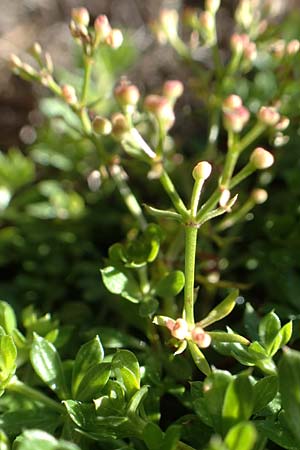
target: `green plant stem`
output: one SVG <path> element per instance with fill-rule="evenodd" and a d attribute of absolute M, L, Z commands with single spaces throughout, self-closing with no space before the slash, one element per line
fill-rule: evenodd
<path fill-rule="evenodd" d="M 228 152 L 225 161 L 223 172 L 220 181 L 220 188 L 223 189 L 228 189 L 234 170 L 236 166 L 239 155 L 239 152 L 233 147 L 228 149 Z"/>
<path fill-rule="evenodd" d="M 199 203 L 201 192 L 204 184 L 204 180 L 202 179 L 197 179 L 195 181 L 192 193 L 191 202 L 191 217 L 194 219 L 196 217 Z"/>
<path fill-rule="evenodd" d="M 119 165 L 113 165 L 110 169 L 110 173 L 115 182 L 118 189 L 127 207 L 131 213 L 137 220 L 142 230 L 143 230 L 147 227 L 147 223 L 145 219 L 141 208 L 135 196 L 129 187 L 126 181 L 127 176 L 123 168 Z"/>
<path fill-rule="evenodd" d="M 194 291 L 195 269 L 195 265 L 197 242 L 198 226 L 194 223 L 190 223 L 185 225 L 185 278 L 184 299 L 184 303 L 183 316 L 189 325 L 192 326 L 194 325 Z"/>
<path fill-rule="evenodd" d="M 92 63 L 92 58 L 89 56 L 85 55 L 84 58 L 84 76 L 82 88 L 81 97 L 81 104 L 84 105 L 85 105 L 87 99 L 89 84 L 91 75 Z"/>
<path fill-rule="evenodd" d="M 249 162 L 245 167 L 232 178 L 229 187 L 232 188 L 233 188 L 246 178 L 256 171 L 256 168 Z"/>
<path fill-rule="evenodd" d="M 183 218 L 188 216 L 188 212 L 182 200 L 177 192 L 173 183 L 166 171 L 163 169 L 162 173 L 160 177 L 160 181 L 163 187 L 170 198 L 177 212 L 183 216 Z"/>
<path fill-rule="evenodd" d="M 9 383 L 6 387 L 7 390 L 18 393 L 34 401 L 42 403 L 52 409 L 61 414 L 66 412 L 65 408 L 59 403 L 43 394 L 37 390 L 28 386 L 22 382 L 17 379 L 17 377 L 13 377 Z"/>
<path fill-rule="evenodd" d="M 217 231 L 222 231 L 232 226 L 244 218 L 249 211 L 254 208 L 255 204 L 254 200 L 250 197 L 238 210 L 233 213 L 232 213 L 218 224 L 218 226 L 214 229 Z"/>
<path fill-rule="evenodd" d="M 149 293 L 150 289 L 149 278 L 148 280 L 147 266 L 142 266 L 144 267 L 140 267 L 138 271 L 140 282 L 141 292 L 142 290 L 143 295 L 147 295 Z"/>
<path fill-rule="evenodd" d="M 261 122 L 257 122 L 254 126 L 236 145 L 236 150 L 240 153 L 255 141 L 266 129 L 266 125 L 262 124 Z"/>

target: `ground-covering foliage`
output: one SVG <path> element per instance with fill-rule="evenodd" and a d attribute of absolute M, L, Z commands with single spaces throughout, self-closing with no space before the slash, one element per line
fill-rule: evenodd
<path fill-rule="evenodd" d="M 73 73 L 54 66 L 50 55 L 35 42 L 29 63 L 12 54 L 11 65 L 16 75 L 45 87 L 47 93 L 39 106 L 44 119 L 33 145 L 25 149 L 13 149 L 0 155 L 0 200 L 1 214 L 0 247 L 1 280 L 0 327 L 0 448 L 20 450 L 71 450 L 108 449 L 165 450 L 178 449 L 231 450 L 296 449 L 300 448 L 300 420 L 299 285 L 299 155 L 297 133 L 300 106 L 299 85 L 299 44 L 297 34 L 300 17 L 295 13 L 279 23 L 272 15 L 272 4 L 266 1 L 241 0 L 236 8 L 232 35 L 220 39 L 218 26 L 223 7 L 219 0 L 207 0 L 203 9 L 162 9 L 151 29 L 162 45 L 169 45 L 185 67 L 186 79 L 166 79 L 158 93 L 143 92 L 124 75 L 138 57 L 137 47 L 102 15 L 92 20 L 84 7 L 71 11 L 70 32 L 77 50 Z"/>

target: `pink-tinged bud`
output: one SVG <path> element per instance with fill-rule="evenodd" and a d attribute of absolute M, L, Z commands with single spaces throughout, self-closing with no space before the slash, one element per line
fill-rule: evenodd
<path fill-rule="evenodd" d="M 267 191 L 263 189 L 257 188 L 258 189 L 254 189 L 251 193 L 251 197 L 256 204 L 262 204 L 267 200 L 268 196 L 268 195 Z"/>
<path fill-rule="evenodd" d="M 130 128 L 127 120 L 125 116 L 121 113 L 114 113 L 111 119 L 112 125 L 112 132 L 115 138 L 120 139 L 121 139 L 126 135 Z"/>
<path fill-rule="evenodd" d="M 78 101 L 75 88 L 73 86 L 69 85 L 63 85 L 61 89 L 62 96 L 66 102 L 67 103 L 71 105 L 75 105 Z"/>
<path fill-rule="evenodd" d="M 286 42 L 283 40 L 277 40 L 277 41 L 271 44 L 270 49 L 271 51 L 277 59 L 282 59 L 285 54 L 286 46 Z"/>
<path fill-rule="evenodd" d="M 248 35 L 246 34 L 239 34 L 235 33 L 231 36 L 230 43 L 230 44 L 232 51 L 238 53 L 242 53 L 249 44 L 250 43 L 250 39 Z"/>
<path fill-rule="evenodd" d="M 95 31 L 96 35 L 96 38 L 97 42 L 103 42 L 107 39 L 111 32 L 111 26 L 106 15 L 100 15 L 95 19 L 94 26 Z"/>
<path fill-rule="evenodd" d="M 294 55 L 299 52 L 300 47 L 300 43 L 299 40 L 295 39 L 289 42 L 286 47 L 286 51 L 288 55 Z"/>
<path fill-rule="evenodd" d="M 176 339 L 183 340 L 187 338 L 189 334 L 187 322 L 183 319 L 180 318 L 176 320 L 172 330 L 171 331 L 172 336 L 176 338 Z"/>
<path fill-rule="evenodd" d="M 283 131 L 287 129 L 289 126 L 290 122 L 289 118 L 285 116 L 281 116 L 279 121 L 277 123 L 275 127 L 275 129 L 279 131 Z"/>
<path fill-rule="evenodd" d="M 114 49 L 118 49 L 122 44 L 124 39 L 121 30 L 117 29 L 112 29 L 110 33 L 107 37 L 105 41 L 110 47 Z"/>
<path fill-rule="evenodd" d="M 145 110 L 152 113 L 159 121 L 159 122 L 163 124 L 165 128 L 169 129 L 173 125 L 175 121 L 175 117 L 173 109 L 168 100 L 164 97 L 156 95 L 150 95 L 145 98 L 144 105 Z"/>
<path fill-rule="evenodd" d="M 210 335 L 203 330 L 200 326 L 196 326 L 192 331 L 191 333 L 191 337 L 194 342 L 201 348 L 205 348 L 209 347 L 211 343 L 211 339 Z"/>
<path fill-rule="evenodd" d="M 81 8 L 73 8 L 71 14 L 72 20 L 76 23 L 74 24 L 79 25 L 88 26 L 89 24 L 90 18 L 89 13 L 87 9 L 83 7 L 79 7 Z"/>
<path fill-rule="evenodd" d="M 199 21 L 202 28 L 203 26 L 204 31 L 208 32 L 208 33 L 212 31 L 214 29 L 215 25 L 215 20 L 213 14 L 209 11 L 204 11 L 200 14 L 199 19 Z"/>
<path fill-rule="evenodd" d="M 205 9 L 209 11 L 213 14 L 214 14 L 219 10 L 221 2 L 221 0 L 206 0 L 205 3 Z"/>
<path fill-rule="evenodd" d="M 274 126 L 278 123 L 280 119 L 280 115 L 278 111 L 274 107 L 270 107 L 262 106 L 258 112 L 258 117 L 261 122 L 266 125 L 269 126 L 273 127 Z"/>
<path fill-rule="evenodd" d="M 200 179 L 204 180 L 208 179 L 211 174 L 212 170 L 212 167 L 210 163 L 206 161 L 201 161 L 195 166 L 193 170 L 192 175 L 195 180 L 200 180 Z"/>
<path fill-rule="evenodd" d="M 70 31 L 72 36 L 77 39 L 86 40 L 88 37 L 88 30 L 86 26 L 80 24 L 76 24 L 72 19 L 69 26 L 70 27 Z"/>
<path fill-rule="evenodd" d="M 162 91 L 164 97 L 171 100 L 175 100 L 180 97 L 183 93 L 184 89 L 183 83 L 181 81 L 177 80 L 169 80 L 164 83 Z"/>
<path fill-rule="evenodd" d="M 234 109 L 242 107 L 243 104 L 240 96 L 233 94 L 224 99 L 222 106 L 223 110 L 234 110 Z"/>
<path fill-rule="evenodd" d="M 128 106 L 136 106 L 138 102 L 140 97 L 140 93 L 136 85 L 131 84 L 126 80 L 122 80 L 119 85 L 117 85 L 114 91 L 114 94 L 116 99 L 119 103 L 120 105 L 125 107 Z"/>
<path fill-rule="evenodd" d="M 13 54 L 11 54 L 9 58 L 9 63 L 12 70 L 16 70 L 21 69 L 23 65 L 21 60 L 17 55 Z"/>
<path fill-rule="evenodd" d="M 109 135 L 112 131 L 112 126 L 111 122 L 107 119 L 103 117 L 99 116 L 96 116 L 93 120 L 92 125 L 94 132 L 101 135 Z"/>
<path fill-rule="evenodd" d="M 257 48 L 255 43 L 254 42 L 250 42 L 245 48 L 244 51 L 244 55 L 247 60 L 252 62 L 253 61 L 256 59 L 257 55 Z"/>
<path fill-rule="evenodd" d="M 230 195 L 231 195 L 229 190 L 227 189 L 223 189 L 221 193 L 220 199 L 219 200 L 219 204 L 221 208 L 225 208 L 227 205 L 230 199 Z"/>
<path fill-rule="evenodd" d="M 240 107 L 230 111 L 224 111 L 224 125 L 226 129 L 234 132 L 237 133 L 241 132 L 249 120 L 250 116 L 249 110 L 243 106 Z"/>
<path fill-rule="evenodd" d="M 266 169 L 272 166 L 274 162 L 274 156 L 268 151 L 260 147 L 257 147 L 252 153 L 250 157 L 250 161 L 256 169 L 261 170 Z"/>

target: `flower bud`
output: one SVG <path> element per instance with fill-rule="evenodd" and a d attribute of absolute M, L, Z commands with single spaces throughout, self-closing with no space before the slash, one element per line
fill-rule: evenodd
<path fill-rule="evenodd" d="M 249 43 L 244 49 L 244 56 L 246 60 L 251 61 L 251 62 L 255 60 L 257 56 L 257 48 L 255 43 L 253 42 L 249 42 Z"/>
<path fill-rule="evenodd" d="M 271 52 L 272 52 L 277 59 L 281 59 L 284 56 L 286 48 L 286 43 L 284 40 L 280 39 L 272 43 L 270 47 Z"/>
<path fill-rule="evenodd" d="M 279 121 L 277 123 L 275 127 L 275 129 L 279 131 L 283 131 L 287 129 L 290 123 L 290 122 L 289 118 L 285 116 L 281 116 Z"/>
<path fill-rule="evenodd" d="M 194 326 L 196 327 L 192 330 L 191 335 L 192 340 L 201 348 L 205 348 L 209 347 L 211 343 L 211 339 L 210 335 L 203 330 L 200 326 Z"/>
<path fill-rule="evenodd" d="M 224 125 L 227 130 L 230 130 L 236 133 L 237 133 L 241 132 L 243 128 L 244 128 L 250 117 L 250 114 L 248 109 L 243 106 L 242 106 L 229 111 L 224 111 Z"/>
<path fill-rule="evenodd" d="M 222 106 L 223 110 L 227 110 L 225 109 L 232 110 L 242 107 L 242 100 L 240 96 L 233 94 L 224 99 Z"/>
<path fill-rule="evenodd" d="M 278 123 L 280 119 L 280 115 L 278 111 L 274 107 L 270 107 L 262 106 L 258 112 L 258 117 L 260 121 L 264 124 L 268 126 L 274 126 Z"/>
<path fill-rule="evenodd" d="M 71 105 L 75 105 L 78 101 L 75 88 L 73 86 L 69 85 L 63 85 L 61 89 L 62 96 L 66 102 L 67 103 Z"/>
<path fill-rule="evenodd" d="M 164 83 L 162 91 L 164 97 L 166 97 L 166 98 L 174 101 L 182 95 L 184 90 L 184 87 L 182 82 L 178 80 L 169 80 Z"/>
<path fill-rule="evenodd" d="M 21 60 L 17 55 L 13 54 L 11 54 L 9 60 L 10 66 L 12 70 L 16 70 L 21 69 L 23 65 Z"/>
<path fill-rule="evenodd" d="M 260 147 L 257 147 L 252 153 L 250 157 L 250 161 L 256 169 L 260 170 L 265 169 L 266 169 L 272 166 L 274 162 L 274 156 L 268 151 Z"/>
<path fill-rule="evenodd" d="M 176 338 L 176 339 L 183 340 L 189 335 L 188 326 L 187 322 L 184 319 L 180 318 L 176 320 L 174 325 L 171 331 L 172 336 Z"/>
<path fill-rule="evenodd" d="M 161 123 L 168 129 L 174 124 L 175 117 L 173 109 L 168 100 L 164 97 L 156 95 L 150 95 L 145 98 L 144 105 L 146 111 L 151 112 L 159 121 Z"/>
<path fill-rule="evenodd" d="M 228 202 L 230 199 L 230 195 L 231 195 L 229 190 L 227 189 L 223 189 L 221 193 L 220 199 L 219 200 L 219 204 L 221 208 L 225 208 L 227 206 Z"/>
<path fill-rule="evenodd" d="M 35 42 L 32 46 L 30 50 L 30 53 L 35 57 L 40 57 L 42 54 L 42 50 L 41 45 L 37 42 Z"/>
<path fill-rule="evenodd" d="M 119 85 L 117 85 L 114 91 L 114 94 L 116 99 L 119 103 L 120 105 L 125 107 L 128 106 L 136 106 L 138 102 L 140 97 L 140 93 L 136 85 L 131 84 L 126 80 L 122 80 Z"/>
<path fill-rule="evenodd" d="M 76 23 L 74 24 L 79 25 L 88 26 L 89 24 L 90 18 L 88 10 L 84 7 L 81 7 L 77 8 L 73 8 L 71 14 L 72 20 Z"/>
<path fill-rule="evenodd" d="M 268 198 L 268 194 L 266 190 L 258 188 L 256 189 L 254 189 L 251 193 L 251 197 L 256 204 L 260 204 L 264 203 L 267 199 Z"/>
<path fill-rule="evenodd" d="M 208 179 L 211 173 L 212 169 L 212 167 L 210 163 L 206 161 L 200 161 L 194 168 L 192 174 L 192 175 L 195 180 L 199 180 L 200 179 L 204 180 Z"/>
<path fill-rule="evenodd" d="M 124 39 L 121 30 L 117 29 L 112 29 L 110 33 L 107 37 L 105 41 L 110 47 L 114 49 L 118 49 L 122 44 Z"/>
<path fill-rule="evenodd" d="M 103 42 L 107 39 L 111 32 L 111 28 L 110 24 L 106 15 L 100 15 L 95 19 L 94 26 L 94 27 L 96 35 L 96 41 L 99 42 Z"/>
<path fill-rule="evenodd" d="M 300 47 L 300 43 L 299 40 L 295 39 L 289 42 L 286 47 L 286 51 L 288 55 L 294 55 L 299 52 Z"/>
<path fill-rule="evenodd" d="M 249 44 L 250 43 L 250 39 L 248 35 L 246 34 L 240 34 L 234 33 L 231 37 L 230 41 L 230 45 L 233 52 L 238 53 L 243 53 L 245 49 Z"/>
<path fill-rule="evenodd" d="M 111 119 L 112 125 L 112 133 L 116 139 L 122 139 L 126 134 L 129 130 L 129 125 L 125 116 L 121 113 L 114 113 Z"/>
<path fill-rule="evenodd" d="M 214 29 L 215 25 L 215 20 L 213 14 L 209 11 L 204 11 L 200 14 L 199 19 L 200 25 L 202 26 L 205 32 L 209 33 Z"/>
<path fill-rule="evenodd" d="M 205 3 L 205 9 L 209 11 L 213 14 L 214 14 L 219 10 L 221 2 L 221 0 L 206 0 Z"/>
<path fill-rule="evenodd" d="M 182 19 L 184 24 L 192 28 L 197 28 L 198 24 L 198 12 L 196 8 L 190 7 L 186 7 L 185 9 L 184 7 Z"/>
<path fill-rule="evenodd" d="M 178 13 L 175 9 L 163 9 L 160 11 L 159 22 L 160 24 L 163 32 L 167 37 L 171 39 L 177 36 L 178 22 L 179 18 Z"/>
<path fill-rule="evenodd" d="M 107 119 L 103 117 L 99 116 L 96 116 L 93 120 L 92 125 L 94 132 L 101 135 L 109 135 L 112 131 L 112 126 L 111 122 Z"/>

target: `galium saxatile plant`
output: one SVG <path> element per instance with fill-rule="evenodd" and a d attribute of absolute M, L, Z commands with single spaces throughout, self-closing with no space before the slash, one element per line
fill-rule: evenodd
<path fill-rule="evenodd" d="M 101 273 L 103 283 L 110 292 L 133 304 L 130 312 L 147 338 L 147 344 L 136 345 L 140 365 L 134 353 L 122 349 L 106 356 L 98 335 L 83 345 L 71 360 L 62 361 L 58 352 L 60 325 L 49 315 L 39 317 L 29 306 L 23 314 L 22 332 L 18 327 L 13 311 L 6 302 L 0 302 L 0 350 L 0 389 L 6 395 L 21 396 L 43 407 L 56 434 L 56 438 L 38 430 L 25 431 L 16 441 L 16 450 L 44 450 L 45 441 L 54 450 L 76 450 L 93 448 L 95 442 L 102 448 L 145 448 L 149 450 L 246 450 L 264 449 L 268 439 L 288 449 L 297 448 L 300 438 L 295 426 L 295 412 L 287 374 L 291 372 L 296 388 L 300 383 L 296 374 L 300 364 L 300 357 L 296 351 L 286 349 L 278 366 L 277 352 L 292 339 L 292 321 L 283 325 L 273 310 L 259 320 L 249 304 L 245 309 L 252 325 L 256 320 L 256 332 L 246 337 L 234 331 L 228 318 L 226 331 L 213 327 L 229 315 L 242 298 L 234 284 L 226 287 L 223 301 L 199 308 L 204 301 L 202 285 L 198 291 L 195 280 L 201 279 L 197 249 L 205 239 L 212 239 L 218 245 L 231 227 L 244 220 L 250 211 L 267 201 L 269 193 L 259 182 L 259 174 L 272 170 L 277 158 L 277 149 L 289 139 L 285 134 L 290 122 L 285 109 L 290 93 L 284 89 L 293 73 L 293 63 L 299 52 L 299 41 L 273 39 L 267 32 L 272 16 L 272 5 L 268 1 L 240 0 L 235 15 L 235 26 L 226 49 L 220 48 L 217 23 L 221 0 L 206 0 L 203 10 L 187 8 L 182 14 L 176 9 L 162 9 L 151 28 L 162 45 L 171 45 L 195 75 L 191 83 L 174 79 L 166 80 L 159 90 L 145 94 L 124 75 L 113 88 L 114 103 L 111 114 L 104 114 L 98 106 L 99 97 L 93 86 L 93 80 L 102 76 L 93 69 L 99 50 L 119 51 L 124 41 L 122 32 L 111 25 L 106 15 L 99 15 L 92 24 L 87 8 L 75 8 L 71 13 L 70 32 L 82 55 L 83 77 L 81 87 L 59 81 L 50 55 L 37 43 L 30 49 L 36 65 L 30 65 L 13 54 L 11 58 L 12 68 L 20 77 L 46 86 L 78 118 L 80 138 L 92 145 L 101 162 L 100 167 L 91 167 L 87 180 L 90 186 L 98 186 L 110 177 L 132 216 L 134 224 L 123 241 L 112 245 Z M 174 154 L 172 136 L 179 108 L 186 102 L 184 94 L 189 89 L 207 112 L 207 145 L 181 164 L 186 155 Z M 250 102 L 247 94 L 237 91 L 238 81 L 256 69 L 256 61 L 267 52 L 271 55 L 280 89 L 266 102 Z M 169 208 L 162 209 L 159 199 L 152 200 L 151 205 L 142 203 L 126 169 L 128 161 L 133 162 L 148 178 L 141 180 L 149 186 L 159 183 L 169 202 Z M 193 414 L 182 417 L 175 426 L 159 427 L 159 405 L 162 395 L 171 393 Z M 235 375 L 213 367 L 211 348 L 250 369 Z M 21 380 L 25 367 L 34 372 L 46 387 L 52 391 L 51 396 Z M 196 376 L 205 377 L 203 381 L 192 381 L 191 369 L 188 376 L 175 374 L 169 365 L 179 360 L 178 371 L 184 372 L 190 359 L 199 370 Z M 208 434 L 208 439 L 188 445 L 191 440 L 183 434 L 184 426 L 191 430 L 196 417 L 195 436 Z M 163 240 L 163 229 L 175 237 L 166 249 Z M 212 273 L 208 284 L 218 287 L 218 273 Z M 175 177 L 180 170 L 187 187 L 185 191 Z M 181 37 L 182 26 L 186 26 L 189 34 L 188 42 Z M 245 180 L 251 180 L 251 190 L 245 189 Z"/>
<path fill-rule="evenodd" d="M 264 42 L 256 44 L 256 40 L 264 33 L 268 19 L 268 7 L 258 10 L 255 2 L 241 1 L 235 14 L 237 30 L 231 35 L 229 60 L 223 61 L 218 45 L 216 18 L 221 1 L 206 1 L 204 11 L 186 9 L 183 20 L 192 30 L 190 45 L 185 44 L 179 35 L 179 13 L 175 10 L 163 9 L 153 27 L 160 41 L 171 44 L 182 57 L 192 63 L 198 47 L 203 46 L 211 50 L 215 67 L 207 81 L 207 95 L 203 99 L 210 115 L 210 126 L 206 155 L 209 160 L 199 161 L 191 171 L 194 182 L 189 203 L 184 202 L 172 181 L 168 171 L 168 156 L 165 151 L 166 141 L 176 119 L 176 102 L 183 94 L 185 86 L 180 80 L 166 80 L 159 94 L 150 94 L 142 98 L 139 88 L 123 77 L 114 89 L 114 97 L 121 110 L 110 117 L 96 115 L 90 105 L 89 90 L 93 67 L 93 59 L 99 47 L 106 46 L 116 49 L 122 45 L 123 39 L 121 31 L 112 27 L 106 16 L 100 14 L 91 25 L 88 11 L 84 8 L 73 9 L 70 25 L 71 35 L 82 50 L 84 69 L 83 83 L 80 91 L 67 84 L 60 85 L 55 77 L 51 56 L 36 43 L 31 52 L 39 67 L 33 68 L 13 54 L 11 58 L 12 69 L 24 78 L 42 83 L 69 105 L 81 122 L 83 136 L 94 144 L 95 150 L 100 152 L 103 166 L 114 180 L 127 206 L 144 232 L 148 227 L 142 207 L 128 184 L 126 172 L 122 166 L 123 154 L 121 148 L 132 158 L 136 158 L 149 166 L 148 179 L 158 179 L 171 201 L 171 209 L 162 211 L 152 206 L 146 206 L 146 212 L 159 219 L 175 220 L 185 231 L 184 303 L 182 313 L 179 317 L 154 316 L 154 323 L 167 327 L 177 349 L 175 353 L 181 353 L 188 346 L 198 367 L 207 374 L 211 371 L 201 349 L 210 346 L 214 341 L 235 342 L 245 345 L 249 345 L 249 340 L 231 332 L 205 331 L 206 327 L 226 316 L 234 307 L 238 292 L 232 293 L 204 319 L 194 317 L 195 291 L 195 265 L 198 233 L 203 225 L 219 216 L 227 216 L 216 227 L 217 232 L 223 231 L 240 220 L 257 204 L 263 203 L 269 194 L 264 190 L 256 187 L 245 204 L 238 206 L 238 186 L 254 172 L 271 168 L 274 162 L 274 154 L 268 149 L 255 146 L 259 137 L 268 133 L 276 143 L 283 138 L 282 132 L 289 126 L 289 119 L 280 113 L 282 99 L 276 97 L 271 105 L 262 105 L 253 115 L 241 97 L 233 91 L 233 80 L 250 70 L 259 52 L 259 45 L 266 46 Z M 216 181 L 215 189 L 207 196 L 205 189 L 208 179 L 214 175 L 214 157 L 222 122 L 227 134 L 227 149 L 221 173 Z M 131 299 L 138 303 L 151 300 L 151 289 L 146 264 L 138 269 L 142 294 L 140 299 Z M 296 40 L 283 44 L 281 59 L 294 57 L 300 48 Z M 122 295 L 122 287 L 113 289 L 109 280 L 113 278 L 115 267 L 102 269 L 103 283 L 111 290 Z M 119 149 L 112 155 L 100 143 L 103 137 L 110 136 L 120 144 Z M 149 139 L 140 132 L 141 125 L 154 131 Z M 249 154 L 248 162 L 241 167 L 238 160 L 245 151 Z M 278 47 L 278 42 L 267 43 L 270 49 Z M 153 307 L 148 317 L 152 317 L 158 307 Z M 196 34 L 198 45 L 194 46 Z"/>

